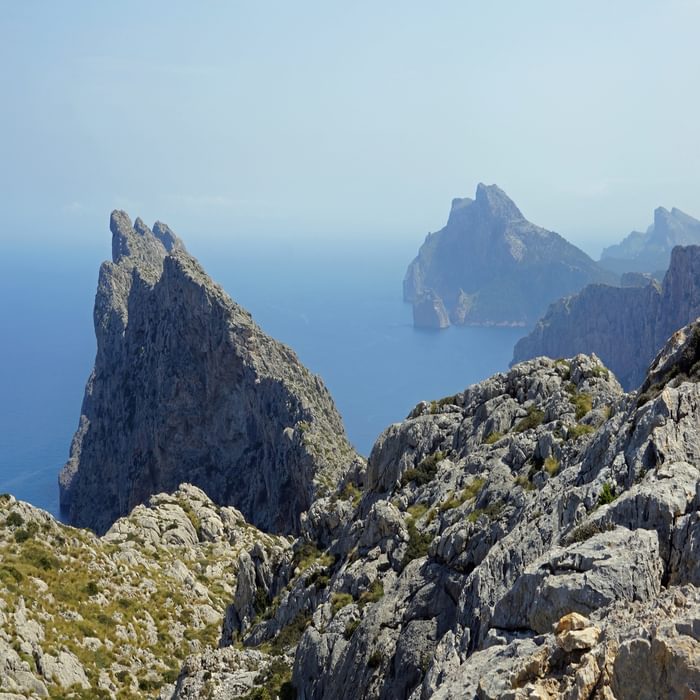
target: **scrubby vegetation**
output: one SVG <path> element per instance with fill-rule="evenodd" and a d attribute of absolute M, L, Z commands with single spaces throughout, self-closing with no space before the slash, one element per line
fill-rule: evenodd
<path fill-rule="evenodd" d="M 504 437 L 502 433 L 497 431 L 493 431 L 487 435 L 484 439 L 483 443 L 489 445 L 494 444 Z"/>
<path fill-rule="evenodd" d="M 614 492 L 614 487 L 610 483 L 606 481 L 603 485 L 600 493 L 598 499 L 598 505 L 600 506 L 605 505 L 611 503 L 615 500 L 616 496 Z"/>
<path fill-rule="evenodd" d="M 533 429 L 541 425 L 544 420 L 544 412 L 533 405 L 527 408 L 527 415 L 515 425 L 514 430 L 517 433 L 523 432 L 529 429 Z"/>
<path fill-rule="evenodd" d="M 548 456 L 544 461 L 543 467 L 547 474 L 551 477 L 555 476 L 558 472 L 560 467 L 560 463 L 558 459 L 553 456 Z"/>
<path fill-rule="evenodd" d="M 404 485 L 413 482 L 420 486 L 429 483 L 435 476 L 437 472 L 437 464 L 446 457 L 445 453 L 441 451 L 437 451 L 426 457 L 414 468 L 407 469 L 402 477 L 402 484 Z"/>
<path fill-rule="evenodd" d="M 411 561 L 427 555 L 429 546 L 432 540 L 432 535 L 426 532 L 420 532 L 417 528 L 414 519 L 409 517 L 407 524 L 409 539 L 406 552 L 402 561 L 402 569 Z"/>

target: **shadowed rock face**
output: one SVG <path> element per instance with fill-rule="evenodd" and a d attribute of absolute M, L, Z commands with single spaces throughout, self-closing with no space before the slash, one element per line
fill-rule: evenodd
<path fill-rule="evenodd" d="M 138 218 L 133 226 L 125 212 L 113 212 L 111 219 L 113 261 L 101 266 L 94 314 L 97 348 L 95 367 L 88 381 L 79 424 L 68 462 L 60 474 L 61 505 L 68 510 L 71 523 L 103 532 L 118 518 L 155 493 L 174 490 L 184 480 L 203 488 L 217 503 L 235 505 L 257 526 L 277 532 L 291 532 L 299 529 L 301 513 L 307 510 L 315 498 L 336 485 L 356 457 L 347 442 L 341 420 L 323 383 L 301 365 L 293 351 L 264 334 L 245 311 L 214 283 L 168 227 L 158 222 L 152 231 Z"/>
<path fill-rule="evenodd" d="M 453 200 L 447 225 L 437 233 L 429 234 L 414 261 L 409 265 L 403 285 L 404 299 L 414 304 L 414 322 L 416 326 L 445 327 L 442 311 L 443 304 L 452 324 L 483 324 L 526 325 L 535 321 L 552 301 L 565 294 L 571 294 L 591 282 L 615 282 L 615 275 L 602 269 L 582 251 L 557 234 L 546 230 L 527 221 L 514 203 L 498 187 L 479 184 L 474 200 L 467 198 Z"/>
<path fill-rule="evenodd" d="M 514 351 L 513 363 L 538 356 L 563 357 L 580 352 L 596 354 L 613 370 L 623 386 L 629 390 L 639 386 L 659 347 L 678 329 L 700 316 L 700 246 L 674 247 L 670 266 L 661 285 L 651 280 L 645 286 L 619 288 L 602 285 L 590 285 L 575 296 L 563 299 L 552 305 L 530 334 L 517 342 Z"/>

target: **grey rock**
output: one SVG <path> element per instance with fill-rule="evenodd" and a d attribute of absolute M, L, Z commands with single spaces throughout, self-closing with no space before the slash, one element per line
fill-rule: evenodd
<path fill-rule="evenodd" d="M 620 288 L 603 285 L 590 285 L 577 294 L 560 300 L 553 304 L 528 335 L 519 340 L 514 349 L 513 364 L 542 354 L 552 357 L 567 357 L 577 353 L 595 353 L 616 375 L 627 390 L 636 389 L 642 382 L 658 350 L 675 331 L 695 320 L 700 314 L 700 246 L 686 246 L 673 248 L 670 265 L 661 285 L 653 281 L 645 286 Z"/>
<path fill-rule="evenodd" d="M 290 349 L 265 335 L 242 308 L 211 280 L 165 224 L 155 224 L 153 233 L 139 220 L 132 226 L 125 212 L 112 213 L 113 260 L 102 265 L 95 305 L 95 328 L 98 349 L 93 372 L 88 382 L 80 418 L 69 460 L 60 477 L 62 506 L 69 508 L 71 523 L 105 532 L 114 521 L 156 493 L 173 491 L 183 481 L 194 483 L 215 498 L 219 504 L 236 506 L 254 523 L 276 532 L 296 532 L 301 528 L 300 517 L 318 497 L 330 491 L 359 460 L 347 441 L 340 418 L 322 381 L 303 367 Z"/>
<path fill-rule="evenodd" d="M 438 294 L 429 289 L 419 295 L 413 302 L 413 320 L 414 326 L 425 328 L 442 329 L 448 327 L 450 324 L 449 316 L 443 301 Z"/>
<path fill-rule="evenodd" d="M 590 282 L 615 282 L 616 275 L 601 268 L 583 252 L 558 235 L 528 222 L 513 202 L 496 185 L 478 184 L 474 200 L 467 198 L 453 200 L 447 225 L 439 231 L 428 235 L 417 256 L 409 266 L 403 284 L 404 300 L 414 303 L 414 325 L 435 328 L 445 327 L 449 321 L 456 324 L 528 325 L 540 316 L 551 302 L 561 296 L 575 292 Z"/>

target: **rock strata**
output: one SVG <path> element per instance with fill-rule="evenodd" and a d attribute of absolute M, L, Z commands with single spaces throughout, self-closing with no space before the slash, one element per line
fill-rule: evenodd
<path fill-rule="evenodd" d="M 566 294 L 570 294 L 593 282 L 615 282 L 616 275 L 601 268 L 582 251 L 557 234 L 529 223 L 514 203 L 496 186 L 479 184 L 474 200 L 467 198 L 453 200 L 447 225 L 438 232 L 429 234 L 407 271 L 403 285 L 404 299 L 414 305 L 414 325 L 431 328 L 442 328 L 449 324 L 530 325 L 545 311 L 549 303 Z"/>
<path fill-rule="evenodd" d="M 263 333 L 247 313 L 211 280 L 167 225 L 157 222 L 151 231 L 139 218 L 132 224 L 125 212 L 114 211 L 111 218 L 112 260 L 101 266 L 94 312 L 97 352 L 94 369 L 88 381 L 79 422 L 68 462 L 60 475 L 61 505 L 68 511 L 71 522 L 104 533 L 113 522 L 156 493 L 175 489 L 184 480 L 198 485 L 222 504 L 236 505 L 250 521 L 272 532 L 295 532 L 301 528 L 301 516 L 317 498 L 333 489 L 348 471 L 361 469 L 361 463 L 346 440 L 342 422 L 322 381 L 304 368 L 291 350 Z"/>
<path fill-rule="evenodd" d="M 514 349 L 513 363 L 541 355 L 564 357 L 580 352 L 597 354 L 615 374 L 627 390 L 637 388 L 643 380 L 647 369 L 661 345 L 677 330 L 700 316 L 700 246 L 674 247 L 669 268 L 661 285 L 650 279 L 646 285 L 619 288 L 601 285 L 590 285 L 574 296 L 562 299 L 552 305 L 530 334 L 519 340 Z"/>

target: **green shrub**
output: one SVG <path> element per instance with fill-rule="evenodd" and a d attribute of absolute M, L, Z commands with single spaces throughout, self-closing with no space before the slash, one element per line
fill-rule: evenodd
<path fill-rule="evenodd" d="M 406 510 L 412 518 L 416 521 L 423 517 L 428 510 L 428 506 L 423 503 L 415 503 Z"/>
<path fill-rule="evenodd" d="M 344 636 L 346 640 L 350 640 L 355 631 L 360 624 L 360 619 L 353 619 L 348 622 L 345 628 L 344 632 Z"/>
<path fill-rule="evenodd" d="M 331 597 L 331 602 L 332 614 L 335 615 L 338 611 L 354 602 L 354 599 L 352 595 L 348 593 L 333 593 Z"/>
<path fill-rule="evenodd" d="M 555 366 L 557 366 L 562 369 L 561 375 L 564 380 L 569 380 L 571 375 L 571 366 L 570 362 L 563 358 L 559 358 L 554 361 Z"/>
<path fill-rule="evenodd" d="M 505 503 L 498 501 L 490 504 L 482 509 L 476 509 L 469 514 L 468 519 L 472 523 L 476 522 L 481 515 L 486 515 L 489 519 L 494 520 L 498 519 L 502 513 Z"/>
<path fill-rule="evenodd" d="M 376 602 L 382 598 L 384 594 L 383 584 L 377 579 L 374 580 L 369 589 L 361 593 L 357 604 L 362 608 L 365 606 Z"/>
<path fill-rule="evenodd" d="M 17 529 L 14 533 L 14 538 L 17 543 L 22 543 L 29 539 L 30 535 L 27 530 L 23 529 Z"/>
<path fill-rule="evenodd" d="M 355 484 L 351 482 L 347 482 L 344 487 L 340 495 L 341 500 L 347 500 L 351 501 L 354 506 L 358 505 L 361 499 L 362 494 L 359 488 Z"/>
<path fill-rule="evenodd" d="M 518 433 L 523 432 L 529 429 L 533 429 L 542 424 L 544 417 L 544 412 L 538 409 L 534 405 L 527 408 L 527 415 L 514 426 L 514 431 Z"/>
<path fill-rule="evenodd" d="M 600 493 L 598 499 L 598 505 L 600 506 L 608 504 L 613 502 L 616 498 L 614 491 L 614 489 L 609 482 L 606 481 L 603 485 Z"/>
<path fill-rule="evenodd" d="M 485 479 L 480 477 L 476 477 L 470 481 L 470 483 L 463 489 L 462 496 L 467 500 L 471 500 L 476 498 L 481 491 L 485 483 Z"/>
<path fill-rule="evenodd" d="M 558 472 L 560 467 L 560 463 L 558 459 L 552 456 L 550 456 L 545 459 L 544 464 L 544 469 L 549 475 L 551 477 L 555 476 Z"/>
<path fill-rule="evenodd" d="M 592 370 L 592 375 L 598 378 L 603 378 L 607 380 L 609 379 L 609 370 L 601 365 L 596 365 Z"/>
<path fill-rule="evenodd" d="M 486 444 L 490 445 L 495 443 L 502 439 L 503 435 L 502 433 L 497 431 L 493 431 L 486 436 L 483 441 L 485 445 Z"/>
<path fill-rule="evenodd" d="M 530 491 L 534 489 L 534 486 L 530 480 L 524 475 L 519 475 L 514 481 L 525 490 Z"/>
<path fill-rule="evenodd" d="M 86 585 L 84 589 L 85 593 L 89 596 L 93 596 L 99 594 L 99 587 L 95 582 L 91 580 Z"/>
<path fill-rule="evenodd" d="M 588 540 L 595 535 L 603 532 L 612 530 L 614 525 L 605 523 L 586 521 L 572 530 L 568 537 L 564 538 L 563 543 L 566 546 Z"/>
<path fill-rule="evenodd" d="M 413 519 L 409 517 L 407 524 L 409 539 L 406 552 L 402 561 L 401 568 L 403 569 L 410 561 L 427 555 L 430 544 L 433 536 L 426 532 L 419 532 Z"/>
<path fill-rule="evenodd" d="M 5 521 L 5 525 L 9 527 L 18 527 L 23 526 L 24 520 L 18 512 L 14 511 L 8 515 Z"/>
<path fill-rule="evenodd" d="M 401 482 L 403 486 L 410 482 L 414 482 L 420 486 L 429 483 L 435 476 L 437 472 L 437 464 L 445 458 L 445 453 L 440 450 L 426 457 L 414 468 L 407 469 L 404 473 Z"/>
<path fill-rule="evenodd" d="M 575 416 L 577 421 L 584 417 L 589 412 L 592 410 L 592 398 L 590 394 L 584 392 L 578 393 L 578 392 L 573 395 L 572 400 L 575 410 Z"/>
<path fill-rule="evenodd" d="M 593 427 L 589 425 L 580 423 L 573 426 L 569 426 L 567 430 L 567 440 L 575 440 L 581 437 L 581 436 L 589 434 L 595 431 Z"/>
<path fill-rule="evenodd" d="M 281 655 L 286 649 L 297 644 L 306 628 L 309 624 L 311 620 L 311 615 L 307 612 L 300 612 L 288 625 L 282 628 L 270 645 L 270 651 L 272 655 L 277 656 Z"/>
<path fill-rule="evenodd" d="M 381 665 L 382 660 L 382 656 L 380 650 L 376 650 L 369 656 L 367 664 L 369 667 L 374 669 L 377 668 Z"/>

